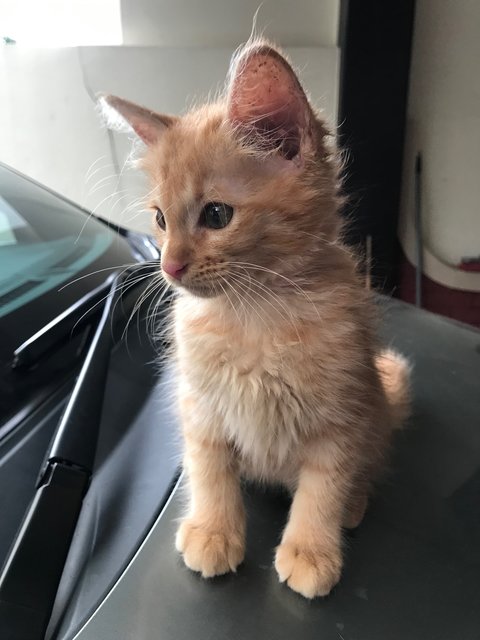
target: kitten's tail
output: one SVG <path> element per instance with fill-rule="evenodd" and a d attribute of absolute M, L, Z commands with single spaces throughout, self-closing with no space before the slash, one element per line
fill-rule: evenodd
<path fill-rule="evenodd" d="M 410 377 L 411 367 L 409 361 L 402 355 L 392 349 L 386 349 L 378 354 L 376 358 L 376 365 L 391 409 L 393 421 L 393 428 L 397 429 L 401 428 L 403 421 L 410 415 Z"/>

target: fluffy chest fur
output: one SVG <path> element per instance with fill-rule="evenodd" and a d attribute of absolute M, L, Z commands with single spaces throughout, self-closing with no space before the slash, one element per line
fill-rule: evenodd
<path fill-rule="evenodd" d="M 335 384 L 336 370 L 343 383 L 345 378 L 335 345 L 345 328 L 338 322 L 335 333 L 321 335 L 318 326 L 266 325 L 258 322 L 242 325 L 234 315 L 214 311 L 216 302 L 195 300 L 188 296 L 181 296 L 177 302 L 175 315 L 176 349 L 180 377 L 179 396 L 192 394 L 197 412 L 196 430 L 209 438 L 216 430 L 218 438 L 225 436 L 238 452 L 245 472 L 249 475 L 270 480 L 282 480 L 283 475 L 290 477 L 302 453 L 302 446 L 312 434 L 318 435 L 324 426 L 331 424 L 334 414 L 339 411 Z"/>

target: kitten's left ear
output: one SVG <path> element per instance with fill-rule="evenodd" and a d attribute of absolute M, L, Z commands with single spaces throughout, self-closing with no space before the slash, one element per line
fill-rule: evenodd
<path fill-rule="evenodd" d="M 313 114 L 305 94 L 296 75 L 289 64 L 281 54 L 267 44 L 249 45 L 235 60 L 230 71 L 230 82 L 227 100 L 229 121 L 249 138 L 253 137 L 259 140 L 261 147 L 270 150 L 277 150 L 286 160 L 291 160 L 297 165 L 302 165 L 305 152 L 313 146 L 312 126 Z"/>
<path fill-rule="evenodd" d="M 118 128 L 125 124 L 133 129 L 138 136 L 142 139 L 145 144 L 150 145 L 156 144 L 166 128 L 172 126 L 177 119 L 173 116 L 160 114 L 131 102 L 115 96 L 103 94 L 99 96 L 99 104 L 103 114 L 107 121 L 107 125 L 111 128 Z"/>

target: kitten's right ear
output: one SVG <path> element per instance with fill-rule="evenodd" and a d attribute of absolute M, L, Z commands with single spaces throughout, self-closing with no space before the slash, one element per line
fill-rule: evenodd
<path fill-rule="evenodd" d="M 229 73 L 229 84 L 227 96 L 227 109 L 229 122 L 246 137 L 260 142 L 261 148 L 275 152 L 297 166 L 302 166 L 304 157 L 314 146 L 314 116 L 306 95 L 294 71 L 284 56 L 266 41 L 261 40 L 246 45 L 233 60 Z"/>
<path fill-rule="evenodd" d="M 146 145 L 150 146 L 156 143 L 166 129 L 174 124 L 177 118 L 173 116 L 159 114 L 129 101 L 112 95 L 104 94 L 98 95 L 98 103 L 109 128 L 118 129 L 124 129 L 125 125 L 136 133 Z"/>

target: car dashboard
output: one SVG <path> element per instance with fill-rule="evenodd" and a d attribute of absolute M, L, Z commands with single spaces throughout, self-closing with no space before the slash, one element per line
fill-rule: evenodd
<path fill-rule="evenodd" d="M 174 534 L 184 507 L 184 478 L 178 477 L 180 447 L 172 393 L 175 384 L 173 371 L 165 365 L 154 384 L 139 380 L 129 364 L 123 371 L 120 361 L 112 368 L 111 390 L 105 401 L 105 427 L 98 451 L 97 469 L 70 553 L 50 627 L 50 637 L 65 640 L 157 640 L 273 638 L 339 640 L 476 639 L 480 625 L 480 521 L 479 517 L 480 491 L 480 332 L 392 300 L 380 299 L 383 339 L 407 355 L 413 363 L 413 413 L 407 425 L 396 437 L 390 472 L 372 499 L 364 521 L 357 530 L 345 534 L 345 571 L 339 584 L 327 598 L 308 601 L 278 582 L 272 558 L 288 513 L 289 497 L 281 491 L 245 485 L 244 489 L 248 518 L 247 551 L 245 560 L 236 573 L 206 581 L 186 568 L 174 548 Z M 129 402 L 116 389 L 124 389 L 129 398 L 142 397 L 140 409 L 127 418 Z"/>

